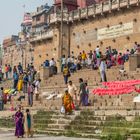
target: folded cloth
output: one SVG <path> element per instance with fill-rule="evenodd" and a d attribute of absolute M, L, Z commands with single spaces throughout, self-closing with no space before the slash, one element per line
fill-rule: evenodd
<path fill-rule="evenodd" d="M 63 94 L 59 94 L 58 93 L 57 98 L 62 98 Z"/>
<path fill-rule="evenodd" d="M 45 99 L 49 100 L 58 95 L 55 93 L 51 94 Z"/>

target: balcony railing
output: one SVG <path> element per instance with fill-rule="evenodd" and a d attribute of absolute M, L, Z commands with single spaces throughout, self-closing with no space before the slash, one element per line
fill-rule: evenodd
<path fill-rule="evenodd" d="M 51 30 L 49 31 L 47 31 L 42 33 L 36 34 L 32 37 L 31 36 L 30 42 L 34 42 L 42 40 L 49 39 L 53 38 L 53 31 Z"/>
<path fill-rule="evenodd" d="M 101 15 L 106 12 L 110 12 L 114 10 L 118 10 L 122 8 L 129 8 L 131 6 L 138 6 L 140 2 L 140 0 L 116 0 L 112 2 L 112 0 L 109 0 L 103 3 L 92 5 L 86 8 L 82 8 L 82 9 L 75 10 L 69 13 L 64 13 L 64 15 L 63 20 L 69 22 L 69 21 L 78 20 L 89 17 L 90 16 L 94 16 L 98 15 L 102 14 Z M 61 21 L 61 14 L 59 13 L 54 13 L 56 14 L 51 14 L 48 20 L 50 24 L 52 23 Z"/>

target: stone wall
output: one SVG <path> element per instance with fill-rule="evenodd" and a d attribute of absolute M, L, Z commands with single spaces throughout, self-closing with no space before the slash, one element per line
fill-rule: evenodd
<path fill-rule="evenodd" d="M 54 58 L 57 63 L 58 57 L 59 41 L 59 30 L 58 28 L 54 28 L 53 31 L 53 38 L 44 40 L 40 40 L 36 42 L 32 43 L 32 46 L 34 49 L 33 55 L 34 59 L 34 64 L 36 69 L 39 70 L 40 70 L 41 66 L 45 60 L 49 60 L 53 58 Z"/>
<path fill-rule="evenodd" d="M 61 43 L 61 38 L 60 25 L 59 23 L 51 25 L 50 26 L 52 27 L 53 31 L 53 39 L 44 41 L 40 41 L 40 43 L 35 43 L 34 48 L 35 49 L 34 56 L 34 63 L 38 69 L 45 60 L 54 57 L 56 61 L 60 58 L 61 54 L 65 54 L 67 56 L 73 52 L 76 57 L 83 49 L 87 52 L 88 52 L 95 49 L 98 44 L 103 52 L 108 46 L 110 46 L 122 52 L 123 52 L 127 49 L 131 49 L 133 46 L 135 41 L 140 42 L 140 37 L 139 39 L 140 33 L 140 11 L 139 7 L 136 7 L 131 9 L 124 9 L 120 11 L 114 11 L 114 12 L 94 17 L 90 17 L 87 19 L 82 20 L 74 21 L 71 23 L 64 23 L 63 32 L 63 48 L 60 47 Z M 41 57 L 38 56 L 41 55 Z"/>
<path fill-rule="evenodd" d="M 2 63 L 3 65 L 7 64 L 13 66 L 11 67 L 16 66 L 20 63 L 22 64 L 23 62 L 23 66 L 25 69 L 25 64 L 27 67 L 27 64 L 32 62 L 31 59 L 32 55 L 30 51 L 29 50 L 29 46 L 25 46 L 23 50 L 18 46 L 14 45 L 15 46 L 11 46 L 9 47 L 11 48 L 7 49 L 7 53 L 6 51 L 3 56 Z"/>
<path fill-rule="evenodd" d="M 101 50 L 105 50 L 106 47 L 111 46 L 121 51 L 132 48 L 133 45 L 135 41 L 140 42 L 140 37 L 139 39 L 140 33 L 140 9 L 135 7 L 135 9 L 126 9 L 119 11 L 114 12 L 109 14 L 106 14 L 102 16 L 101 15 L 95 18 L 92 17 L 86 20 L 82 20 L 78 22 L 78 21 L 73 23 L 70 29 L 71 38 L 70 39 L 70 49 L 72 53 L 72 50 L 76 56 L 80 51 L 85 50 L 87 51 L 95 49 L 97 45 L 99 45 Z M 101 32 L 101 29 L 106 30 L 113 30 L 112 28 L 123 28 L 124 25 L 128 30 L 123 36 L 123 31 L 118 38 L 117 35 L 113 34 L 107 39 L 99 39 L 99 32 Z M 132 27 L 127 27 L 130 23 Z M 119 30 L 117 29 L 114 30 L 116 32 Z M 105 32 L 103 33 L 107 33 L 109 32 Z M 105 28 L 107 29 L 102 29 Z M 122 37 L 121 35 L 122 33 Z"/>

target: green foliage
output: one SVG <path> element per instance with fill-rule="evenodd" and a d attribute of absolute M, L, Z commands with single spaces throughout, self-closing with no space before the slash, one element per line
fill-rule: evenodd
<path fill-rule="evenodd" d="M 114 134 L 116 135 L 110 134 L 109 134 L 105 137 L 101 137 L 102 140 L 126 140 L 128 139 L 124 136 L 126 135 L 122 135 L 119 133 Z"/>
<path fill-rule="evenodd" d="M 13 119 L 9 117 L 7 118 L 0 118 L 0 127 L 5 128 L 14 128 L 15 124 L 14 123 L 14 119 Z"/>
<path fill-rule="evenodd" d="M 140 140 L 140 135 L 132 135 L 133 140 Z"/>

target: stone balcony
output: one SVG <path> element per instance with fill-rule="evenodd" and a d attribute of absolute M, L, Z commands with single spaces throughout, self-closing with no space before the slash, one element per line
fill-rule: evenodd
<path fill-rule="evenodd" d="M 120 10 L 122 8 L 128 8 L 132 6 L 138 6 L 140 2 L 140 0 L 117 0 L 113 2 L 110 1 L 112 0 L 110 0 L 106 1 L 106 2 L 94 5 L 92 5 L 86 8 L 78 9 L 68 13 L 66 12 L 64 12 L 63 17 L 63 21 L 70 22 L 75 21 L 73 20 L 87 19 L 89 17 L 95 17 L 97 15 L 103 15 L 103 13 L 107 13 L 107 12 L 111 13 L 109 12 L 116 10 Z M 60 22 L 61 20 L 61 14 L 59 13 L 53 13 L 55 14 L 51 14 L 48 18 L 49 18 L 48 21 L 50 24 L 53 23 Z"/>
<path fill-rule="evenodd" d="M 31 43 L 39 41 L 53 38 L 53 31 L 51 30 L 49 31 L 47 31 L 42 33 L 36 34 L 30 38 L 30 41 Z"/>

